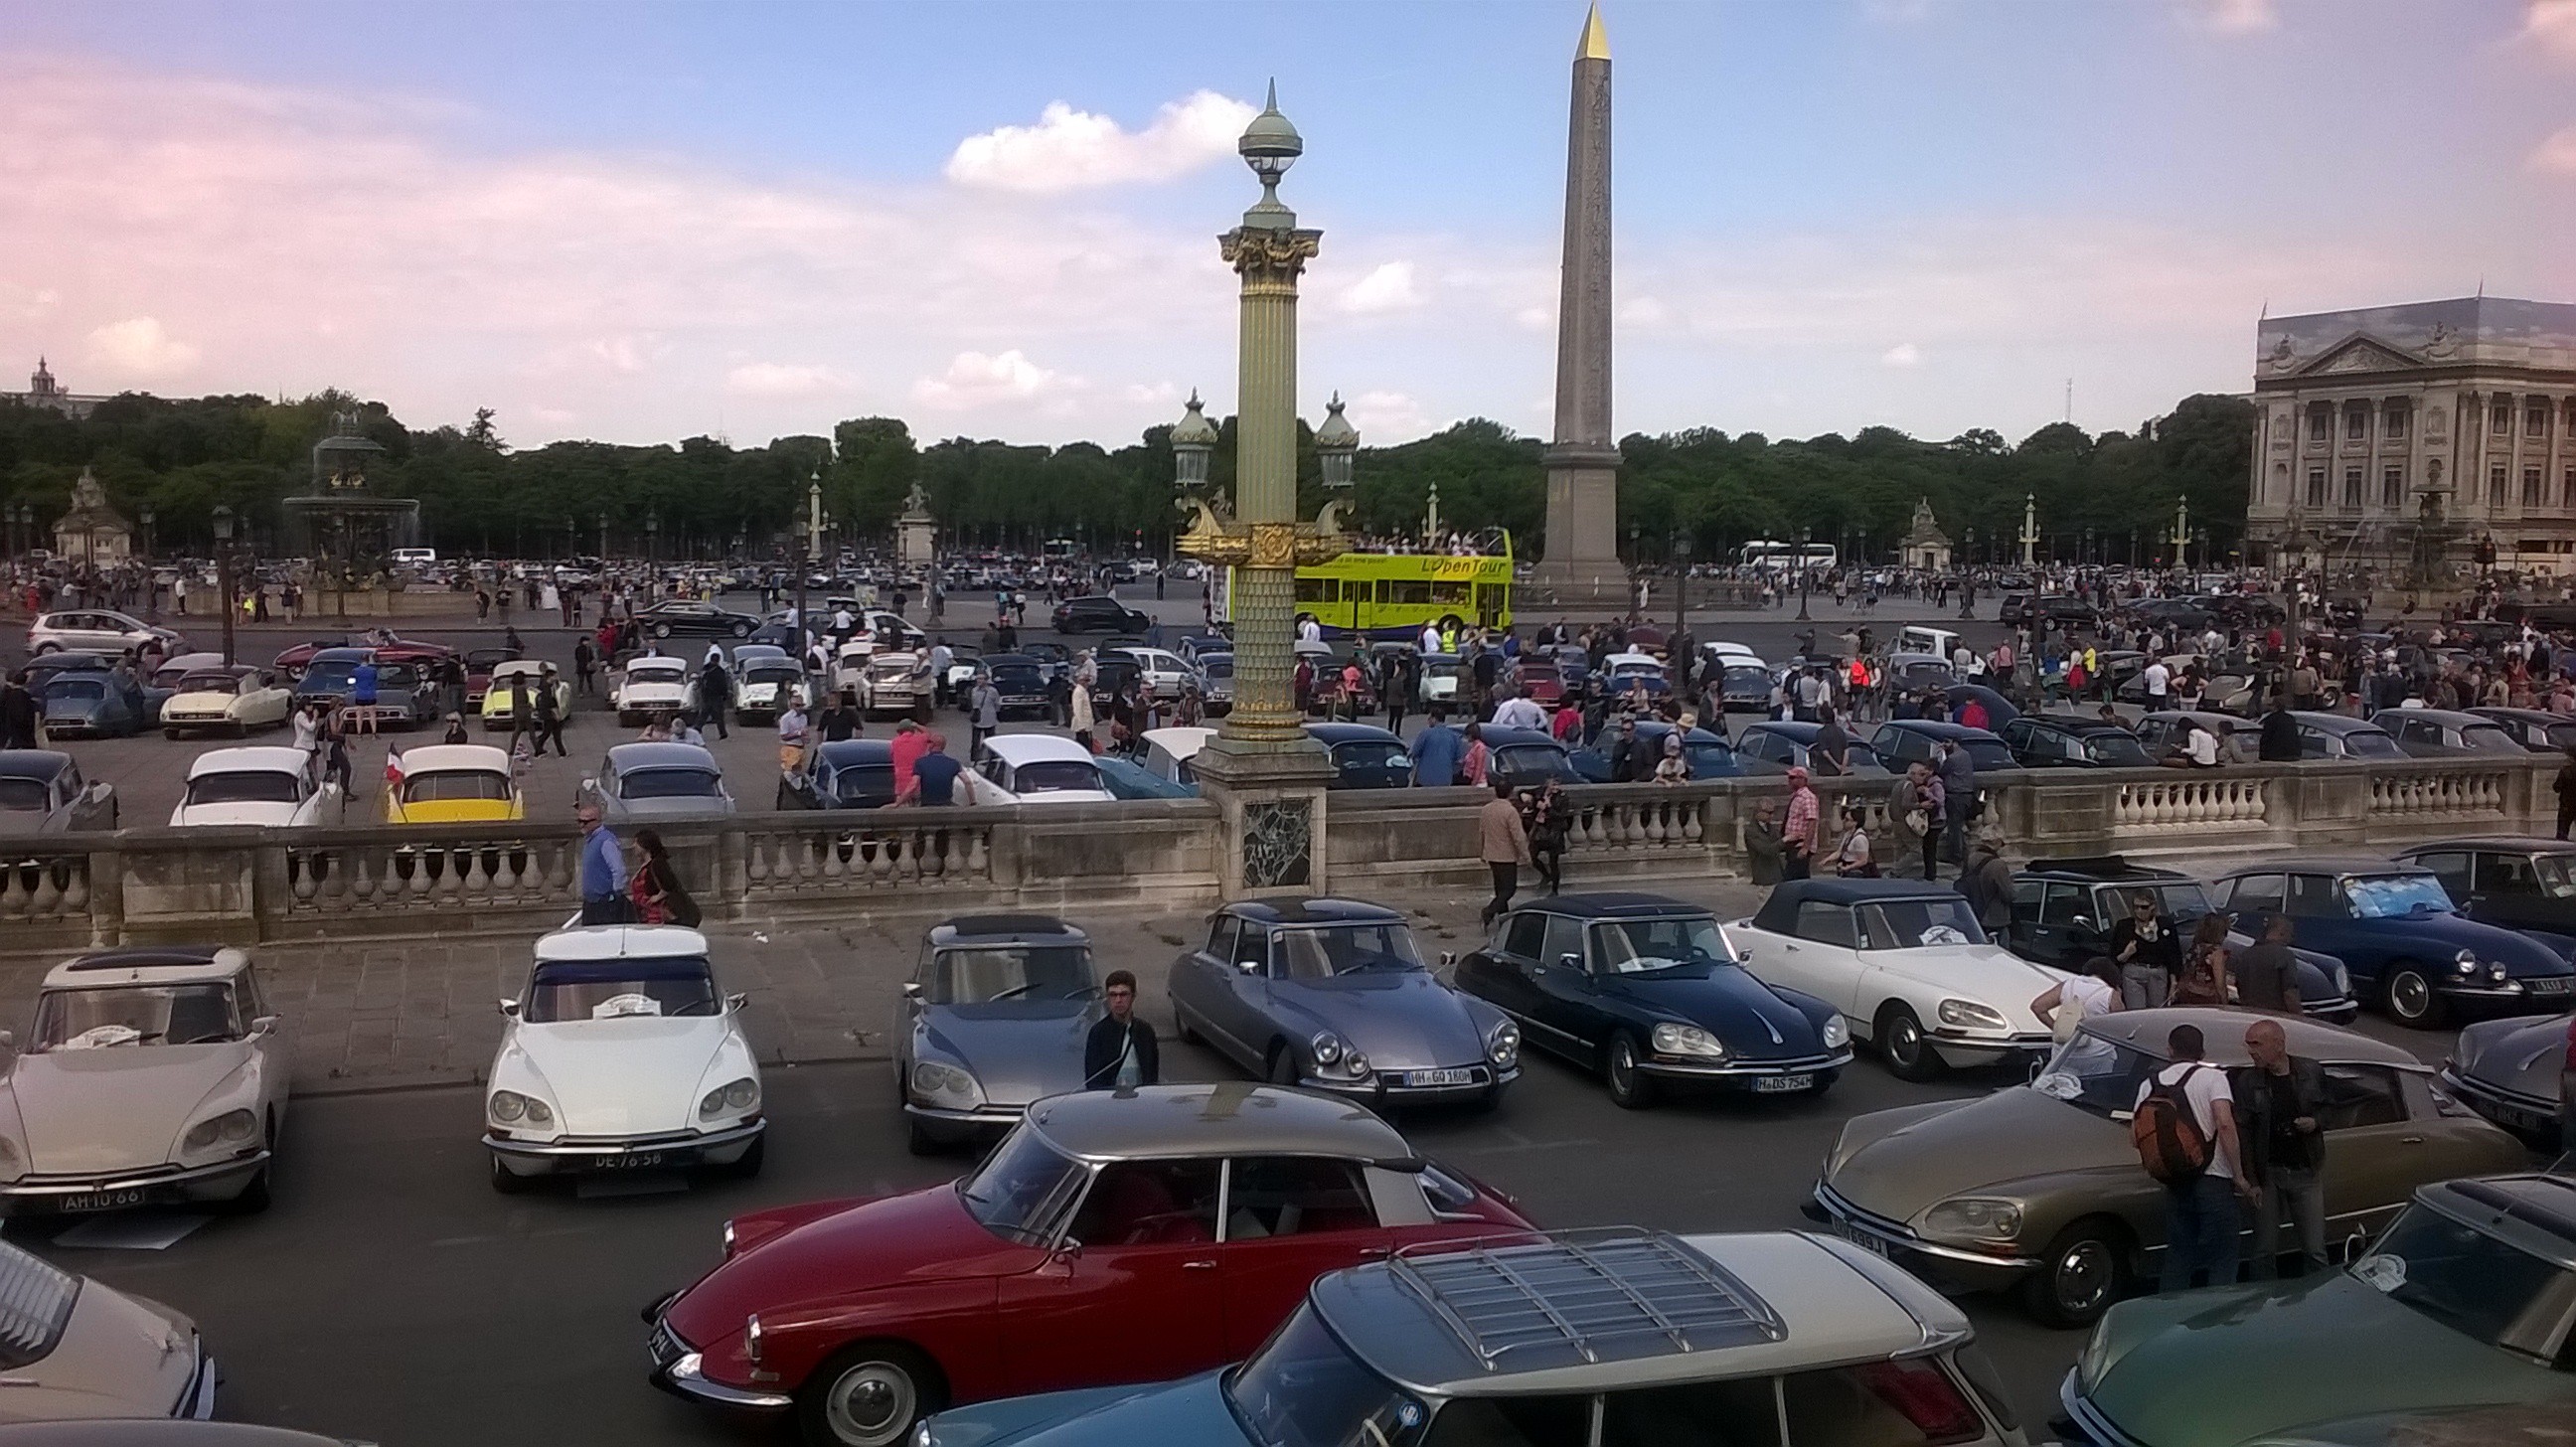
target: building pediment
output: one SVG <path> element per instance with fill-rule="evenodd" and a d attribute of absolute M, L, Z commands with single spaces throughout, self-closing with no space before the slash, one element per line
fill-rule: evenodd
<path fill-rule="evenodd" d="M 2351 373 L 2421 369 L 2428 363 L 2394 346 L 2365 335 L 2355 335 L 2328 348 L 2307 365 L 2293 369 L 2298 376 L 2316 376 Z"/>

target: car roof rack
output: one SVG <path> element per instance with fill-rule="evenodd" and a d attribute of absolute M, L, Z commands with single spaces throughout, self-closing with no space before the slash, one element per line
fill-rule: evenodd
<path fill-rule="evenodd" d="M 1782 1340 L 1787 1329 L 1775 1310 L 1734 1275 L 1685 1243 L 1667 1233 L 1627 1227 L 1561 1232 L 1494 1243 L 1430 1243 L 1398 1251 L 1390 1261 L 1391 1278 L 1417 1294 L 1487 1371 L 1496 1371 L 1509 1353 L 1526 1352 L 1551 1359 L 1538 1365 L 1679 1354 Z"/>

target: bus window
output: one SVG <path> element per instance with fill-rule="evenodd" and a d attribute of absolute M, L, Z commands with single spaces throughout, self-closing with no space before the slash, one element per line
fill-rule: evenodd
<path fill-rule="evenodd" d="M 1467 582 L 1437 581 L 1430 584 L 1430 601 L 1437 605 L 1465 607 L 1470 601 L 1470 586 Z"/>
<path fill-rule="evenodd" d="M 1341 599 L 1341 585 L 1338 579 L 1299 576 L 1295 583 L 1295 598 L 1298 604 L 1336 602 Z"/>
<path fill-rule="evenodd" d="M 1388 580 L 1382 585 L 1387 594 L 1380 601 L 1395 604 L 1428 605 L 1433 602 L 1433 584 L 1424 580 Z"/>
<path fill-rule="evenodd" d="M 1509 611 L 1509 589 L 1507 585 L 1495 585 L 1487 584 L 1476 587 L 1476 605 L 1480 622 L 1484 626 L 1496 626 Z"/>

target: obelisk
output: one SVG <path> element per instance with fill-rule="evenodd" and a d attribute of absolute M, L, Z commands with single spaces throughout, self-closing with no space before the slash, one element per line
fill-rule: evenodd
<path fill-rule="evenodd" d="M 1620 457 L 1611 428 L 1612 322 L 1610 164 L 1611 63 L 1605 33 L 1596 4 L 1588 14 L 1573 63 L 1554 436 L 1543 456 L 1547 472 L 1545 551 L 1534 580 L 1551 605 L 1564 612 L 1626 612 L 1629 599 L 1628 577 L 1616 551 L 1616 478 Z"/>

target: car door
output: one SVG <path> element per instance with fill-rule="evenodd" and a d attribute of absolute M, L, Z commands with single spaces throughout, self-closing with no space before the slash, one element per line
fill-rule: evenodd
<path fill-rule="evenodd" d="M 2432 871 L 2456 905 L 2466 913 L 2476 899 L 2474 856 L 2466 850 L 2443 850 L 2412 855 L 2410 861 Z"/>
<path fill-rule="evenodd" d="M 1362 1168 L 1357 1162 L 1313 1156 L 1254 1156 L 1229 1161 L 1219 1276 L 1222 1282 L 1224 1326 L 1223 1361 L 1240 1360 L 1256 1349 L 1297 1305 L 1320 1274 L 1388 1256 L 1393 1234 L 1379 1224 Z"/>
<path fill-rule="evenodd" d="M 2344 957 L 2350 970 L 2358 977 L 2366 973 L 2375 980 L 2381 970 L 2384 955 L 2371 930 L 2357 927 L 2350 919 L 2348 904 L 2336 888 L 2334 876 L 2314 873 L 2290 873 L 2284 876 L 2285 891 L 2278 909 L 2294 923 L 2294 945 Z"/>
<path fill-rule="evenodd" d="M 1553 1039 L 1535 1040 L 1539 995 L 1530 975 L 1537 964 L 1549 917 L 1535 910 L 1520 910 L 1507 915 L 1499 922 L 1487 947 L 1465 958 L 1457 969 L 1457 983 L 1464 991 L 1489 1001 L 1522 1023 L 1534 1041 L 1554 1050 L 1565 1043 Z"/>
<path fill-rule="evenodd" d="M 2014 952 L 2036 960 L 2044 960 L 2045 939 L 2040 932 L 2040 915 L 2047 882 L 2033 876 L 2017 875 L 2013 878 L 2009 920 L 2004 943 Z"/>
<path fill-rule="evenodd" d="M 1031 1271 L 999 1280 L 996 1317 L 1008 1394 L 1025 1394 L 1118 1383 L 1161 1380 L 1203 1371 L 1226 1361 L 1218 1225 L 1223 1162 L 1213 1159 L 1113 1160 L 1098 1171 L 1068 1229 L 1067 1244 Z"/>
<path fill-rule="evenodd" d="M 1797 905 L 1790 937 L 1776 941 L 1773 966 L 1752 970 L 1767 983 L 1808 993 L 1826 1000 L 1848 1016 L 1855 1010 L 1860 969 L 1857 928 L 1851 909 L 1845 904 L 1805 899 Z M 1866 1015 L 1853 1017 L 1865 1023 Z"/>
<path fill-rule="evenodd" d="M 1211 918 L 1208 935 L 1199 947 L 1176 959 L 1167 985 L 1176 1010 L 1185 1010 L 1194 1018 L 1214 1024 L 1226 986 L 1221 976 L 1229 967 L 1237 924 L 1233 915 L 1221 912 Z"/>
<path fill-rule="evenodd" d="M 1531 979 L 1538 996 L 1535 1018 L 1540 1026 L 1555 1039 L 1565 1042 L 1576 1058 L 1588 1064 L 1597 1061 L 1610 1033 L 1610 1021 L 1600 1002 L 1595 971 L 1600 967 L 1600 952 L 1590 947 L 1600 922 L 1589 925 L 1571 916 L 1551 916 L 1540 950 L 1539 965 Z"/>
<path fill-rule="evenodd" d="M 1271 932 L 1255 921 L 1240 920 L 1223 967 L 1215 976 L 1209 996 L 1208 1020 L 1224 1035 L 1228 1053 L 1245 1069 L 1258 1073 L 1263 1069 L 1270 1028 L 1268 1014 Z"/>
<path fill-rule="evenodd" d="M 2044 885 L 2035 920 L 2029 931 L 2031 946 L 2025 953 L 2039 963 L 2071 967 L 2071 963 L 2080 964 L 2082 928 L 2075 923 L 2082 918 L 2088 927 L 2093 920 L 2087 905 L 2088 892 L 2080 884 L 2064 881 L 2047 881 Z"/>
<path fill-rule="evenodd" d="M 2436 1121 L 2414 1120 L 2399 1073 L 2382 1065 L 2327 1064 L 2323 1067 L 2326 1097 L 2318 1116 L 2323 1139 L 2322 1183 L 2329 1246 L 2354 1229 L 2376 1231 L 2407 1201 L 2416 1186 L 2453 1173 L 2443 1168 L 2445 1151 L 2434 1143 Z"/>

